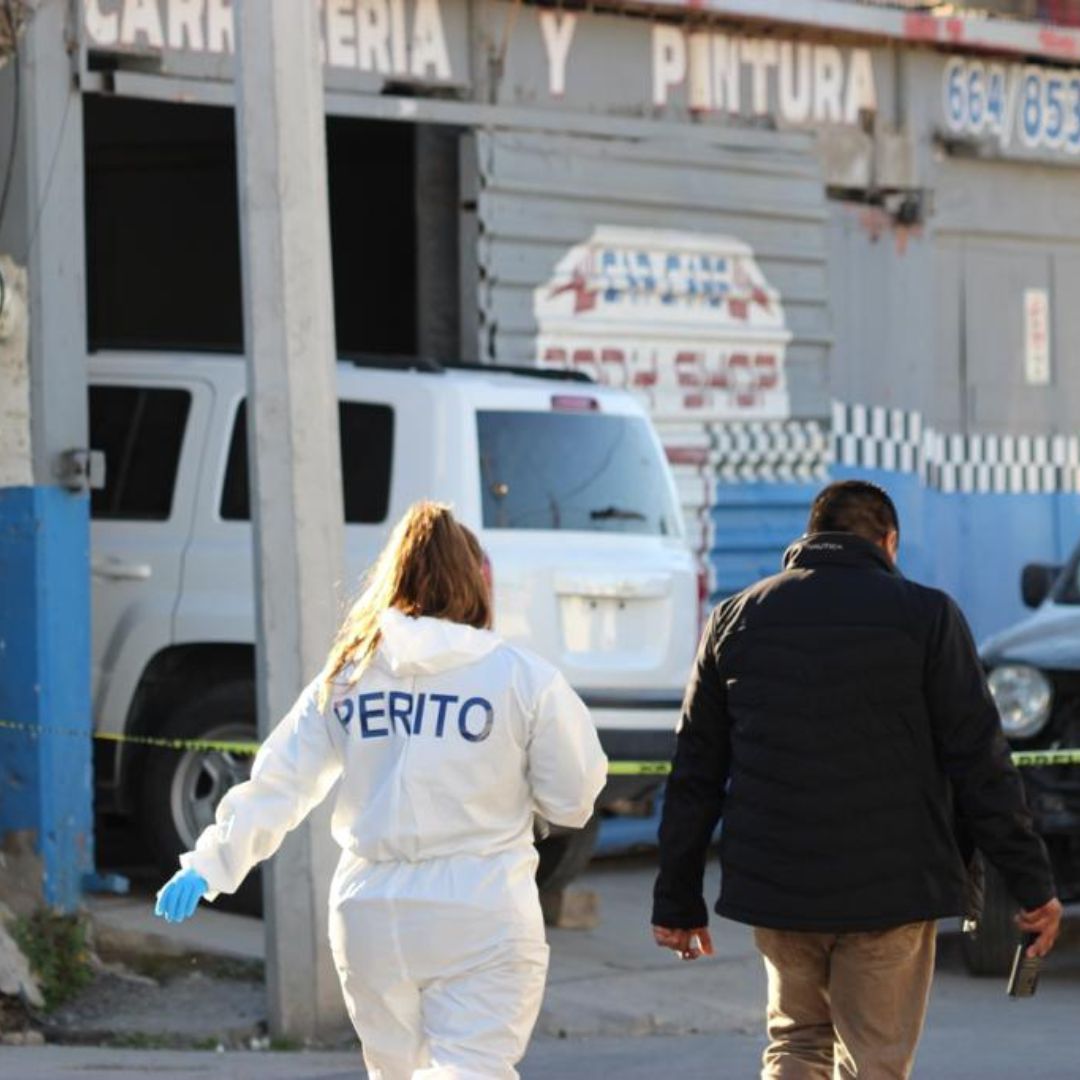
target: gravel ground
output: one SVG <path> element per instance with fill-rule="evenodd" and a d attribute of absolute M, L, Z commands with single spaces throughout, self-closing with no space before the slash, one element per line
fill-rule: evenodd
<path fill-rule="evenodd" d="M 75 1042 L 108 1045 L 146 1045 L 210 1047 L 247 1047 L 265 1035 L 267 1011 L 266 990 L 261 982 L 215 976 L 196 970 L 158 979 L 113 971 L 101 971 L 87 988 L 48 1016 L 42 1028 L 49 1042 Z"/>

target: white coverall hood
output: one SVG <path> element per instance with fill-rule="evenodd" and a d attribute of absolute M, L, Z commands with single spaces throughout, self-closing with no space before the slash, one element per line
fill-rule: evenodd
<path fill-rule="evenodd" d="M 384 612 L 380 620 L 381 639 L 376 660 L 395 676 L 439 673 L 478 660 L 494 650 L 502 643 L 493 632 L 434 618 L 411 618 L 392 608 Z"/>
<path fill-rule="evenodd" d="M 348 1007 L 373 1080 L 512 1080 L 539 1010 L 548 959 L 535 880 L 534 812 L 557 825 L 583 827 L 605 781 L 607 763 L 587 709 L 556 668 L 526 650 L 510 646 L 490 631 L 388 611 L 380 623 L 382 638 L 370 665 L 353 681 L 348 670 L 334 680 L 325 707 L 318 706 L 321 677 L 311 683 L 261 747 L 248 781 L 231 789 L 218 806 L 216 818 L 180 862 L 205 877 L 213 893 L 234 891 L 254 865 L 273 854 L 289 832 L 337 785 L 331 829 L 343 852 L 330 892 L 330 939 Z"/>

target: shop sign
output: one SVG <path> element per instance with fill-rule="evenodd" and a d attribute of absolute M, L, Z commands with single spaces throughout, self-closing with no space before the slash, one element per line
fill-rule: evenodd
<path fill-rule="evenodd" d="M 945 65 L 942 83 L 943 111 L 947 127 L 953 134 L 994 139 L 1002 150 L 1050 151 L 1065 155 L 1080 155 L 1080 70 L 1031 65 L 1007 64 L 954 57 Z"/>
<path fill-rule="evenodd" d="M 1027 288 L 1023 293 L 1024 335 L 1024 370 L 1026 382 L 1030 385 L 1048 385 L 1050 381 L 1050 315 L 1048 290 L 1042 288 Z"/>
<path fill-rule="evenodd" d="M 758 116 L 773 115 L 784 125 L 858 123 L 861 114 L 877 112 L 877 98 L 871 52 L 865 49 L 725 33 L 635 22 L 648 37 L 649 83 L 640 88 L 657 108 L 682 103 L 695 113 L 720 113 Z M 581 70 L 596 62 L 588 53 L 589 43 L 595 52 L 596 42 L 576 44 L 576 30 L 582 19 L 595 28 L 600 17 L 548 11 L 538 15 L 547 68 L 549 93 L 556 98 L 565 92 L 568 69 Z"/>
<path fill-rule="evenodd" d="M 586 241 L 570 249 L 558 262 L 551 280 L 534 291 L 538 362 L 543 366 L 587 372 L 595 381 L 637 392 L 657 420 L 683 422 L 740 419 L 783 418 L 790 414 L 784 367 L 785 348 L 791 338 L 779 293 L 765 279 L 749 246 L 727 236 L 652 229 L 599 226 Z"/>
<path fill-rule="evenodd" d="M 652 27 L 652 104 L 667 105 L 672 89 L 685 83 L 688 106 L 692 111 L 761 114 L 773 112 L 785 124 L 856 124 L 862 113 L 875 113 L 878 105 L 870 50 L 790 41 L 769 37 L 743 37 L 704 31 L 687 32 L 672 26 Z"/>
<path fill-rule="evenodd" d="M 611 109 L 684 107 L 695 113 L 774 117 L 782 126 L 858 123 L 861 115 L 876 112 L 878 106 L 871 50 L 652 23 L 626 16 L 545 10 L 519 12 L 517 5 L 492 2 L 487 35 L 507 52 L 506 81 L 533 102 L 587 99 L 594 90 L 589 74 L 613 63 L 608 35 L 618 33 L 624 71 L 633 72 L 610 102 Z M 468 79 L 468 8 L 461 0 L 308 0 L 318 6 L 323 60 L 330 71 L 425 83 L 464 85 Z M 167 57 L 170 71 L 228 79 L 227 59 L 236 50 L 233 0 L 82 0 L 84 39 L 89 50 Z"/>
<path fill-rule="evenodd" d="M 454 82 L 455 77 L 440 0 L 323 0 L 319 4 L 323 60 L 330 67 L 407 80 Z M 83 0 L 85 38 L 90 49 L 141 53 L 232 54 L 235 49 L 234 9 L 230 0 Z"/>

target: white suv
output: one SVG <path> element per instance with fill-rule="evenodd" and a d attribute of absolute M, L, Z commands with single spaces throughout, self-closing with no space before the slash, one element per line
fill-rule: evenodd
<path fill-rule="evenodd" d="M 630 395 L 567 376 L 528 370 L 441 368 L 434 365 L 372 359 L 338 364 L 348 592 L 353 592 L 400 514 L 419 497 L 446 500 L 479 535 L 493 566 L 497 631 L 555 662 L 590 706 L 607 754 L 615 761 L 668 758 L 677 712 L 696 643 L 698 602 L 695 564 L 685 545 L 675 486 L 659 442 L 643 410 Z M 181 738 L 246 739 L 254 736 L 254 596 L 246 459 L 245 366 L 240 358 L 101 352 L 90 357 L 90 444 L 106 456 L 106 486 L 92 495 L 94 721 L 100 731 Z M 225 789 L 244 777 L 251 759 L 216 752 L 155 749 L 105 742 L 95 759 L 101 805 L 137 812 L 156 856 L 168 870 L 211 817 Z M 542 846 L 541 881 L 549 888 L 562 887 L 590 854 L 595 831 L 552 838 Z M 599 806 L 647 796 L 656 779 L 623 776 L 610 781 Z"/>

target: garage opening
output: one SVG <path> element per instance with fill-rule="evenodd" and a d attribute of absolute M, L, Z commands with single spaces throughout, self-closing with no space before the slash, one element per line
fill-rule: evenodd
<path fill-rule="evenodd" d="M 91 348 L 237 352 L 243 349 L 243 333 L 234 123 L 232 109 L 87 95 L 84 112 L 86 187 L 88 337 Z M 454 136 L 442 131 L 436 139 L 422 125 L 333 117 L 327 120 L 328 171 L 337 341 L 340 355 L 375 352 L 408 355 L 420 351 L 426 326 L 439 326 L 445 352 L 457 325 L 457 285 L 438 274 L 439 288 L 425 296 L 417 255 L 418 232 L 428 236 L 438 219 L 443 249 L 450 245 L 444 269 L 456 278 L 456 191 L 453 183 L 432 184 L 427 177 L 451 174 L 432 167 L 432 159 L 457 153 Z"/>

